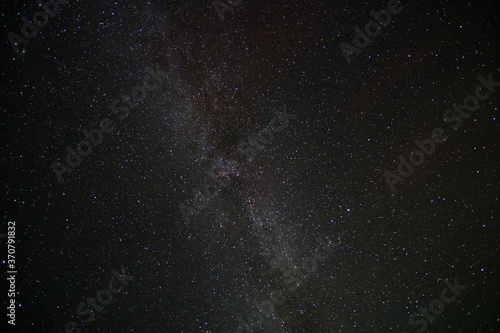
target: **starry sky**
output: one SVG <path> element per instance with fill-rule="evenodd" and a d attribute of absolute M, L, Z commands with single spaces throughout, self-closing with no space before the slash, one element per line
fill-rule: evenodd
<path fill-rule="evenodd" d="M 340 43 L 354 45 L 355 29 L 373 20 L 369 11 L 387 10 L 388 1 L 341 0 L 233 1 L 222 22 L 211 1 L 69 0 L 24 44 L 13 47 L 7 36 L 22 35 L 23 21 L 43 9 L 34 1 L 2 1 L 0 23 L 4 40 L 1 52 L 1 233 L 7 233 L 7 221 L 16 221 L 16 326 L 7 325 L 7 244 L 1 246 L 2 306 L 2 332 L 67 332 L 68 321 L 84 332 L 158 332 L 162 333 L 247 332 L 238 318 L 248 323 L 256 303 L 268 300 L 273 290 L 287 290 L 286 271 L 318 253 L 318 237 L 324 241 L 321 254 L 330 253 L 258 326 L 252 332 L 362 333 L 367 332 L 424 332 L 408 324 L 409 317 L 438 297 L 449 279 L 466 287 L 427 327 L 427 332 L 500 332 L 499 122 L 500 87 L 491 86 L 490 94 L 456 131 L 443 118 L 443 113 L 474 93 L 480 77 L 500 81 L 499 1 L 401 0 L 402 8 L 366 47 L 346 61 Z M 398 174 L 399 156 L 407 159 L 419 140 L 430 138 L 434 128 L 442 128 L 447 137 L 403 183 L 397 183 L 393 192 L 383 173 Z M 58 178 L 53 166 L 65 165 L 67 152 L 86 139 L 82 131 L 98 129 L 104 118 L 112 127 L 72 171 Z M 134 277 L 99 310 L 89 310 L 94 320 L 78 313 L 77 306 L 107 288 L 117 271 Z M 156 87 L 132 98 L 145 81 Z M 242 152 L 242 143 L 253 149 L 251 158 Z M 270 131 L 280 113 L 280 131 Z M 112 106 L 127 107 L 127 118 Z M 271 133 L 271 140 L 257 133 Z"/>

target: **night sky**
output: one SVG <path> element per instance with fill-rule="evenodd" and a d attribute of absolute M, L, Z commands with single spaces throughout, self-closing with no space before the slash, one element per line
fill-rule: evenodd
<path fill-rule="evenodd" d="M 399 333 L 448 332 L 453 333 L 500 332 L 500 227 L 499 182 L 500 130 L 498 109 L 500 101 L 500 2 L 494 0 L 358 1 L 253 1 L 247 0 L 133 1 L 62 1 L 41 6 L 35 1 L 3 1 L 1 5 L 1 146 L 1 332 L 144 332 L 179 333 L 226 332 Z M 15 247 L 15 267 L 9 267 L 8 242 Z M 15 302 L 15 320 L 8 316 L 11 299 Z M 14 292 L 9 279 L 15 268 Z"/>

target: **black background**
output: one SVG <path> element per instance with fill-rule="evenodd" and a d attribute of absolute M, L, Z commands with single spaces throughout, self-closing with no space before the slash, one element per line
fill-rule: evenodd
<path fill-rule="evenodd" d="M 244 1 L 220 21 L 210 1 L 102 1 L 69 1 L 28 44 L 23 55 L 15 54 L 6 36 L 11 32 L 21 35 L 23 15 L 30 19 L 38 9 L 36 2 L 2 1 L 1 102 L 2 157 L 1 161 L 2 233 L 7 232 L 7 221 L 16 221 L 16 327 L 6 325 L 6 245 L 2 247 L 2 325 L 10 332 L 63 332 L 67 321 L 81 322 L 75 311 L 78 304 L 107 286 L 113 271 L 123 268 L 136 278 L 82 332 L 236 332 L 238 316 L 247 319 L 254 301 L 266 300 L 270 288 L 285 288 L 275 258 L 291 258 L 296 263 L 313 253 L 317 235 L 342 245 L 276 312 L 276 320 L 266 320 L 259 332 L 277 332 L 280 324 L 289 332 L 417 332 L 416 327 L 407 327 L 409 315 L 438 296 L 444 287 L 442 279 L 456 279 L 468 288 L 427 328 L 429 332 L 499 332 L 499 157 L 498 88 L 455 132 L 443 119 L 443 112 L 475 91 L 478 74 L 500 82 L 498 1 L 401 1 L 404 10 L 348 64 L 339 47 L 341 42 L 352 44 L 355 26 L 362 27 L 371 20 L 370 11 L 386 9 L 387 1 Z M 297 117 L 252 161 L 242 161 L 242 170 L 186 228 L 177 204 L 192 200 L 192 189 L 203 185 L 212 162 L 234 160 L 238 143 L 269 125 L 273 110 L 284 106 Z M 60 184 L 50 163 L 65 160 L 65 145 L 75 146 L 83 137 L 79 130 L 96 128 L 99 121 L 107 116 L 115 120 L 117 131 L 105 135 L 102 143 Z M 385 171 L 397 172 L 397 157 L 415 150 L 414 140 L 428 138 L 435 127 L 441 127 L 449 137 L 393 194 L 383 177 Z M 143 80 L 145 66 L 162 68 L 169 78 L 123 121 L 117 120 L 109 105 Z"/>

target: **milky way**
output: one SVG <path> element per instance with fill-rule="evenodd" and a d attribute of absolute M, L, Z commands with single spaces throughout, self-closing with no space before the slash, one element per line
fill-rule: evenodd
<path fill-rule="evenodd" d="M 4 46 L 2 50 L 2 137 L 3 239 L 15 239 L 15 268 L 5 254 L 1 261 L 5 282 L 16 268 L 15 291 L 3 294 L 5 332 L 128 332 L 436 332 L 498 332 L 498 260 L 500 253 L 498 217 L 498 138 L 499 68 L 498 3 L 491 1 L 401 1 L 402 11 L 395 11 L 396 0 L 377 3 L 308 1 L 265 2 L 259 1 L 124 1 L 69 1 L 49 16 L 31 37 L 23 36 L 23 24 L 45 8 L 33 3 L 2 3 Z M 389 21 L 378 33 L 364 28 L 371 22 Z M 135 92 L 146 83 L 154 86 L 141 101 Z M 15 300 L 15 326 L 9 322 L 7 304 Z M 479 91 L 479 106 L 473 109 L 467 101 Z M 93 141 L 91 153 L 78 148 L 84 140 Z M 12 46 L 13 33 L 30 41 Z M 436 128 L 441 128 L 443 140 L 430 141 Z M 8 234 L 8 221 L 16 221 L 15 237 Z M 222 21 L 214 6 L 225 9 Z M 54 165 L 66 171 L 61 177 Z"/>

